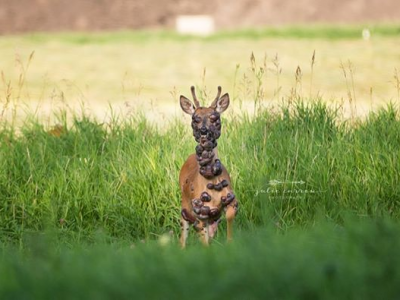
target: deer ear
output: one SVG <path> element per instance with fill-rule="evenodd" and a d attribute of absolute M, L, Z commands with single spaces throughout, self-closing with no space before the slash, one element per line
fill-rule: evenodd
<path fill-rule="evenodd" d="M 216 110 L 217 112 L 221 113 L 225 111 L 228 107 L 230 102 L 229 95 L 230 94 L 226 93 L 217 101 Z"/>
<path fill-rule="evenodd" d="M 188 99 L 182 95 L 180 97 L 180 105 L 183 111 L 188 114 L 193 115 L 194 111 L 195 113 L 195 108 L 192 102 Z"/>

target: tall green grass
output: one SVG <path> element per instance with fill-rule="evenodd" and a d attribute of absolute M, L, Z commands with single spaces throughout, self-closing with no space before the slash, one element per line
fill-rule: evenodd
<path fill-rule="evenodd" d="M 29 119 L 19 129 L 7 122 L 1 123 L 0 134 L 0 299 L 107 299 L 111 298 L 176 299 L 184 298 L 203 299 L 343 299 L 397 299 L 400 295 L 400 234 L 399 225 L 400 181 L 400 120 L 398 110 L 394 104 L 372 113 L 363 121 L 343 121 L 340 109 L 329 108 L 321 102 L 298 102 L 285 105 L 275 113 L 257 108 L 255 117 L 244 114 L 223 118 L 223 132 L 219 142 L 219 155 L 231 175 L 240 208 L 235 224 L 235 240 L 231 243 L 224 243 L 224 222 L 210 248 L 201 247 L 193 232 L 188 248 L 184 251 L 178 247 L 180 196 L 178 181 L 179 169 L 195 145 L 189 127 L 176 119 L 161 130 L 147 123 L 143 116 L 122 120 L 115 116 L 110 123 L 101 123 L 86 115 L 75 115 L 70 118 L 64 113 L 58 114 L 59 125 L 54 128 L 45 128 L 39 120 Z"/>
<path fill-rule="evenodd" d="M 343 228 L 324 222 L 308 230 L 291 229 L 284 235 L 277 234 L 274 228 L 250 231 L 238 236 L 231 244 L 221 246 L 214 243 L 210 248 L 190 247 L 183 251 L 174 244 L 164 245 L 154 242 L 132 246 L 121 243 L 108 245 L 98 241 L 95 245 L 82 245 L 58 249 L 49 236 L 33 236 L 27 244 L 27 250 L 16 252 L 14 247 L 5 247 L 0 252 L 0 299 L 194 299 L 379 299 L 397 299 L 400 295 L 400 238 L 399 223 L 379 220 L 362 222 L 346 221 Z"/>
<path fill-rule="evenodd" d="M 55 230 L 72 239 L 91 239 L 99 231 L 111 237 L 136 240 L 154 238 L 170 231 L 177 235 L 179 230 L 180 194 L 178 183 L 179 170 L 188 155 L 193 153 L 195 145 L 190 130 L 179 121 L 174 121 L 163 131 L 151 126 L 141 117 L 128 120 L 115 118 L 110 124 L 102 124 L 84 115 L 74 117 L 72 122 L 60 114 L 61 135 L 53 134 L 38 121 L 28 121 L 18 130 L 3 123 L 0 132 L 0 240 L 14 242 L 21 241 L 25 233 L 47 229 Z M 260 111 L 254 118 L 244 114 L 223 120 L 223 132 L 219 142 L 220 158 L 230 172 L 235 192 L 240 204 L 240 212 L 236 221 L 236 229 L 241 230 L 273 224 L 283 230 L 295 226 L 307 226 L 322 217 L 340 224 L 345 216 L 349 214 L 361 217 L 399 217 L 400 187 L 399 133 L 400 123 L 398 109 L 393 105 L 369 115 L 367 119 L 356 124 L 340 121 L 340 111 L 329 108 L 321 102 L 309 103 L 298 102 L 289 106 L 284 106 L 279 113 Z"/>

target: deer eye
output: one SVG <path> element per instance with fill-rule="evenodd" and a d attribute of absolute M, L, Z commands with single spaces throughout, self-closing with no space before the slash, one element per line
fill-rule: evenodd
<path fill-rule="evenodd" d="M 197 123 L 200 123 L 201 121 L 201 117 L 194 115 L 193 114 L 192 120 Z"/>
<path fill-rule="evenodd" d="M 209 116 L 211 117 L 209 117 L 211 122 L 213 123 L 219 119 L 219 115 L 218 113 L 214 113 Z"/>

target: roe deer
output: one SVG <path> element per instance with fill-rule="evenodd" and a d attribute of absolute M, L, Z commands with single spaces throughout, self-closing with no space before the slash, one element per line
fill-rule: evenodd
<path fill-rule="evenodd" d="M 231 186 L 230 177 L 227 171 L 218 158 L 217 145 L 217 140 L 220 136 L 221 132 L 221 123 L 220 114 L 228 108 L 230 102 L 228 92 L 221 97 L 221 87 L 218 87 L 218 91 L 217 96 L 209 107 L 201 107 L 196 95 L 194 85 L 191 88 L 194 104 L 184 96 L 180 96 L 180 104 L 183 111 L 192 116 L 192 122 L 193 136 L 198 144 L 195 149 L 195 154 L 190 155 L 182 167 L 180 173 L 179 180 L 182 196 L 181 225 L 181 233 L 180 242 L 183 249 L 185 247 L 190 223 L 200 235 L 201 240 L 203 244 L 208 245 L 209 239 L 214 237 L 223 209 L 225 212 L 227 223 L 227 239 L 232 240 L 232 227 L 234 219 L 238 209 L 238 203 Z"/>

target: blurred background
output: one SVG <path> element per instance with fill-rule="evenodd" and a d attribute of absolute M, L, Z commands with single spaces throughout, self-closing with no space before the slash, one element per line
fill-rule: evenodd
<path fill-rule="evenodd" d="M 357 23 L 369 21 L 380 21 L 391 22 L 399 21 L 400 17 L 399 1 L 393 0 L 312 0 L 287 1 L 277 0 L 204 0 L 195 2 L 188 0 L 115 0 L 111 1 L 101 0 L 21 0 L 17 1 L 9 0 L 0 0 L 0 33 L 18 33 L 39 31 L 100 30 L 138 29 L 155 28 L 174 28 L 176 19 L 180 15 L 210 15 L 219 29 L 288 24 L 324 22 L 345 23 Z"/>
<path fill-rule="evenodd" d="M 17 110 L 17 115 L 32 112 L 46 119 L 52 111 L 67 107 L 72 110 L 83 109 L 101 118 L 109 117 L 110 108 L 125 115 L 144 112 L 150 120 L 157 121 L 174 116 L 182 116 L 178 102 L 179 94 L 190 95 L 190 86 L 195 85 L 201 98 L 206 102 L 214 97 L 218 84 L 231 95 L 234 110 L 254 110 L 254 102 L 269 106 L 296 99 L 320 99 L 345 106 L 349 113 L 361 115 L 383 103 L 399 100 L 399 78 L 396 71 L 400 68 L 400 3 L 395 0 L 309 0 L 289 1 L 273 0 L 201 1 L 177 0 L 115 1 L 95 0 L 0 0 L 0 69 L 2 73 L 2 95 L 0 99 L 4 118 L 13 116 L 12 106 L 17 104 L 24 109 Z"/>

